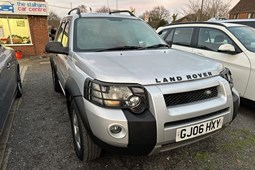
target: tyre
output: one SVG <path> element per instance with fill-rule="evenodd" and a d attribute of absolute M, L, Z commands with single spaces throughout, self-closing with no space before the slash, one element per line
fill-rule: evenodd
<path fill-rule="evenodd" d="M 52 68 L 52 77 L 54 90 L 59 93 L 63 92 L 62 91 L 62 90 L 59 83 L 58 77 L 54 68 Z"/>
<path fill-rule="evenodd" d="M 84 127 L 79 114 L 76 104 L 73 102 L 72 102 L 70 107 L 69 114 L 71 122 L 72 135 L 73 137 L 74 149 L 77 156 L 80 160 L 88 161 L 93 160 L 99 157 L 100 157 L 102 149 L 95 144 L 90 137 Z"/>
<path fill-rule="evenodd" d="M 16 98 L 20 98 L 22 96 L 23 92 L 21 78 L 19 72 L 17 75 L 17 85 L 16 89 L 17 91 Z"/>

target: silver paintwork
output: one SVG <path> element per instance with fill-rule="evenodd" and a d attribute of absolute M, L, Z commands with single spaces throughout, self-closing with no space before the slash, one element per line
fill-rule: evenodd
<path fill-rule="evenodd" d="M 126 51 L 116 52 L 87 53 L 74 53 L 74 57 L 81 60 L 76 64 L 79 68 L 90 76 L 101 81 L 109 82 L 126 83 L 138 83 L 143 85 L 156 84 L 155 78 L 162 79 L 168 77 L 184 76 L 188 74 L 191 74 L 207 72 L 212 72 L 213 76 L 218 75 L 222 71 L 223 67 L 222 65 L 212 60 L 208 59 L 203 59 L 193 54 L 185 52 L 182 52 L 178 50 L 169 49 L 161 50 Z"/>
<path fill-rule="evenodd" d="M 229 109 L 220 115 L 224 117 L 224 126 L 228 125 L 232 119 L 233 113 L 233 105 L 232 94 L 228 82 L 218 75 L 223 69 L 222 65 L 209 59 L 206 59 L 189 53 L 171 49 L 145 50 L 102 52 L 74 52 L 72 48 L 73 34 L 73 20 L 71 21 L 69 40 L 69 55 L 58 54 L 54 59 L 54 62 L 58 68 L 57 73 L 61 84 L 64 88 L 68 78 L 71 76 L 78 86 L 81 95 L 84 95 L 84 83 L 86 78 L 96 79 L 101 81 L 115 83 L 137 83 L 143 85 L 148 92 L 150 110 L 156 119 L 157 129 L 157 143 L 152 153 L 159 151 L 164 144 L 168 144 L 175 141 L 175 130 L 180 127 L 213 119 L 214 117 L 203 119 L 196 122 L 191 122 L 175 126 L 165 127 L 165 123 L 200 116 L 227 108 Z M 93 134 L 101 140 L 113 146 L 124 147 L 128 147 L 128 122 L 122 110 L 105 108 L 95 105 L 88 101 L 83 96 L 83 102 L 86 110 L 86 114 Z M 163 98 L 163 94 L 182 92 L 193 90 L 198 90 L 203 88 L 217 86 L 219 90 L 218 97 L 204 101 L 173 107 L 166 107 L 165 102 Z M 155 78 L 161 79 L 172 76 L 185 76 L 191 74 L 203 73 L 204 72 L 211 72 L 213 76 L 189 81 L 185 78 L 184 81 L 158 84 L 155 82 Z M 120 124 L 126 131 L 127 135 L 123 138 L 117 139 L 113 137 L 108 133 L 108 129 L 111 124 Z M 187 143 L 209 136 L 211 134 L 187 141 Z M 184 143 L 173 143 L 177 146 L 182 146 Z M 101 16 L 89 14 L 88 17 Z M 75 14 L 73 19 L 79 17 Z"/>

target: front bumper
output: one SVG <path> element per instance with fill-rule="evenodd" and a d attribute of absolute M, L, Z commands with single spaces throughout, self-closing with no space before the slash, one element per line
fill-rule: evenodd
<path fill-rule="evenodd" d="M 85 125 L 95 143 L 107 151 L 125 154 L 152 154 L 158 152 L 162 152 L 201 140 L 218 132 L 219 130 L 197 137 L 176 143 L 176 130 L 179 128 L 201 123 L 212 120 L 216 118 L 224 117 L 223 128 L 231 123 L 231 122 L 236 116 L 240 101 L 238 94 L 235 90 L 231 91 L 228 84 L 225 80 L 214 77 L 209 80 L 204 80 L 173 84 L 154 86 L 149 86 L 145 87 L 148 92 L 149 102 L 150 108 L 140 115 L 135 115 L 127 110 L 112 109 L 99 107 L 93 104 L 81 97 L 83 105 L 85 109 L 82 113 L 83 122 Z M 173 92 L 183 91 L 184 84 L 187 91 L 203 87 L 217 86 L 219 94 L 216 98 L 184 105 L 172 107 L 166 107 L 166 105 L 162 94 L 165 94 Z M 126 131 L 126 135 L 121 138 L 114 138 L 109 132 L 109 126 L 114 124 L 120 125 Z"/>

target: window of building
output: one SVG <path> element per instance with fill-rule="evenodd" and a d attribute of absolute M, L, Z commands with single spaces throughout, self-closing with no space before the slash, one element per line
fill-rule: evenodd
<path fill-rule="evenodd" d="M 1 16 L 0 19 L 0 43 L 3 44 L 11 45 L 14 44 L 32 44 L 29 26 L 28 18 L 26 17 L 5 17 Z"/>
<path fill-rule="evenodd" d="M 234 14 L 233 17 L 233 19 L 239 19 L 239 14 Z"/>
<path fill-rule="evenodd" d="M 248 16 L 248 18 L 254 18 L 254 13 L 249 13 Z"/>

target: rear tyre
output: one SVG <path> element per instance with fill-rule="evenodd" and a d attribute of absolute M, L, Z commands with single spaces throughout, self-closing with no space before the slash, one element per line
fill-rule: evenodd
<path fill-rule="evenodd" d="M 17 75 L 17 85 L 16 89 L 17 91 L 16 98 L 20 98 L 21 97 L 23 93 L 22 84 L 19 72 Z"/>
<path fill-rule="evenodd" d="M 63 92 L 62 91 L 62 90 L 59 83 L 58 77 L 55 71 L 56 70 L 52 68 L 52 77 L 54 90 L 59 93 Z"/>
<path fill-rule="evenodd" d="M 71 122 L 72 133 L 73 137 L 74 149 L 77 156 L 80 160 L 90 161 L 100 157 L 102 149 L 95 144 L 90 137 L 84 127 L 80 117 L 79 112 L 75 103 L 73 102 L 72 101 L 70 108 L 69 114 Z"/>

